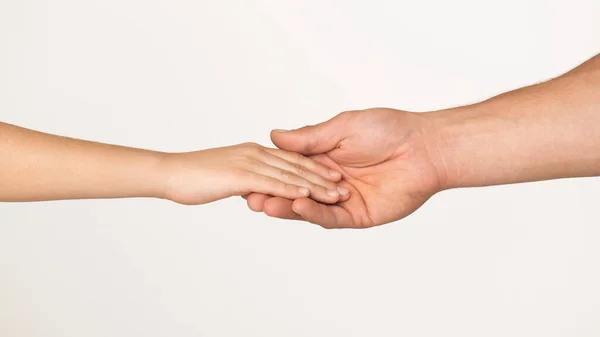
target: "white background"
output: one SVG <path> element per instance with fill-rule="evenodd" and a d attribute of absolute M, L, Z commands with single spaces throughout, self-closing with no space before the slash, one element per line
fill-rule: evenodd
<path fill-rule="evenodd" d="M 242 199 L 231 199 L 200 207 L 187 207 L 160 200 L 102 200 L 0 205 L 0 336 L 313 336 L 600 336 L 600 179 L 573 179 L 520 185 L 447 191 L 436 196 L 406 220 L 368 230 L 325 230 L 309 224 L 272 219 L 248 211 Z M 421 111 L 468 103 L 561 74 L 600 51 L 600 2 L 596 0 L 552 1 L 548 0 L 308 1 L 80 0 L 30 1 L 0 0 L 0 117 L 2 121 L 62 135 L 165 151 L 184 151 L 251 141 L 269 145 L 268 131 L 273 128 L 290 128 L 323 121 L 344 110 L 382 106 Z"/>

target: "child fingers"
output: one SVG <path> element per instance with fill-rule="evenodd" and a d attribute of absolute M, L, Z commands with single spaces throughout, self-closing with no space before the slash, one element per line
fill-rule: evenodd
<path fill-rule="evenodd" d="M 303 165 L 303 163 L 294 163 L 270 153 L 265 153 L 265 155 L 258 159 L 270 166 L 283 170 L 291 172 L 317 185 L 323 186 L 325 188 L 335 190 L 337 186 L 336 183 L 331 180 L 325 178 L 312 169 L 317 168 L 311 165 L 307 166 Z"/>
<path fill-rule="evenodd" d="M 335 170 L 331 169 L 324 165 L 314 160 L 297 153 L 285 151 L 280 149 L 264 148 L 265 152 L 282 159 L 290 163 L 296 167 L 301 167 L 305 168 L 309 171 L 313 172 L 325 179 L 336 182 L 342 179 L 341 173 Z"/>
<path fill-rule="evenodd" d="M 310 196 L 310 191 L 308 188 L 284 182 L 278 179 L 258 173 L 252 173 L 250 171 L 244 180 L 244 186 L 239 194 L 248 194 L 249 192 L 253 192 L 276 196 L 291 199 L 295 199 Z"/>
<path fill-rule="evenodd" d="M 293 212 L 301 216 L 305 220 L 312 223 L 317 224 L 325 228 L 331 229 L 336 228 L 361 228 L 354 221 L 351 214 L 345 209 L 337 205 L 327 205 L 321 204 L 309 199 L 299 199 L 293 201 L 292 206 Z"/>
<path fill-rule="evenodd" d="M 314 183 L 292 172 L 262 163 L 260 163 L 253 168 L 254 172 L 273 178 L 285 183 L 307 188 L 310 192 L 310 197 L 320 202 L 327 203 L 335 203 L 339 201 L 340 195 L 336 188 L 330 189 L 327 188 Z"/>
<path fill-rule="evenodd" d="M 350 192 L 348 189 L 341 186 L 339 184 L 327 179 L 325 179 L 321 176 L 311 171 L 308 171 L 306 167 L 296 164 L 290 162 L 274 155 L 270 154 L 262 158 L 261 158 L 265 164 L 287 171 L 292 172 L 301 177 L 317 185 L 324 187 L 328 191 L 326 191 L 329 196 L 334 196 L 336 190 L 340 196 L 338 202 L 347 200 L 350 196 Z M 323 196 L 320 193 L 317 197 Z M 314 197 L 314 193 L 310 195 Z M 318 163 L 316 164 L 320 165 L 322 164 Z"/>

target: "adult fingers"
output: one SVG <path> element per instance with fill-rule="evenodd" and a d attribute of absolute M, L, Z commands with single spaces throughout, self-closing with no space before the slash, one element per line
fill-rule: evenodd
<path fill-rule="evenodd" d="M 345 209 L 340 206 L 334 205 L 326 205 L 319 203 L 307 198 L 300 198 L 292 202 L 292 211 L 297 214 L 307 221 L 329 229 L 338 228 L 355 228 L 359 227 L 354 221 L 350 213 Z"/>
<path fill-rule="evenodd" d="M 271 133 L 271 140 L 278 148 L 289 151 L 296 152 L 306 155 L 325 153 L 336 148 L 338 143 L 344 138 L 345 125 L 344 120 L 344 114 L 342 113 L 327 121 L 316 125 L 307 126 L 294 130 L 273 130 Z"/>
<path fill-rule="evenodd" d="M 260 193 L 251 193 L 244 196 L 243 196 L 246 201 L 248 206 L 252 211 L 259 212 L 263 212 L 265 202 L 269 199 L 274 197 L 272 196 Z"/>
<path fill-rule="evenodd" d="M 303 220 L 301 216 L 296 213 L 292 210 L 292 206 L 293 200 L 286 199 L 278 197 L 273 197 L 265 200 L 263 204 L 263 212 L 267 215 L 273 217 L 284 219 L 297 220 Z"/>

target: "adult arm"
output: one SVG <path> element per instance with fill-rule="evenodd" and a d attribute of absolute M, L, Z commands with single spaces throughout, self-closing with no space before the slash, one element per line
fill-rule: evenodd
<path fill-rule="evenodd" d="M 252 194 L 247 198 L 249 208 L 276 217 L 308 221 L 329 228 L 364 228 L 391 222 L 407 216 L 417 209 L 435 193 L 450 188 L 495 185 L 561 178 L 595 176 L 600 175 L 600 56 L 596 56 L 571 71 L 550 81 L 506 93 L 476 104 L 426 113 L 418 113 L 382 108 L 344 112 L 325 122 L 291 131 L 273 131 L 271 137 L 277 147 L 311 156 L 315 159 L 343 173 L 342 185 L 351 191 L 350 199 L 334 205 L 325 205 L 303 198 L 292 201 L 260 194 Z"/>
<path fill-rule="evenodd" d="M 444 188 L 482 186 L 575 177 L 600 176 L 600 54 L 571 71 L 553 80 L 502 94 L 486 101 L 470 106 L 424 114 L 435 125 L 438 149 L 447 179 Z"/>

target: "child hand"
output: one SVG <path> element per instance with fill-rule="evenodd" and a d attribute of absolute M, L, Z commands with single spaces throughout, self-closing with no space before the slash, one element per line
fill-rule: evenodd
<path fill-rule="evenodd" d="M 325 166 L 301 155 L 281 150 L 268 148 L 252 143 L 185 153 L 167 154 L 163 163 L 166 180 L 164 197 L 178 203 L 190 205 L 202 204 L 233 196 L 242 196 L 255 192 L 292 199 L 310 196 L 314 200 L 325 203 L 334 203 L 348 198 L 347 189 L 338 189 L 335 182 L 341 179 L 341 173 L 331 170 Z"/>

